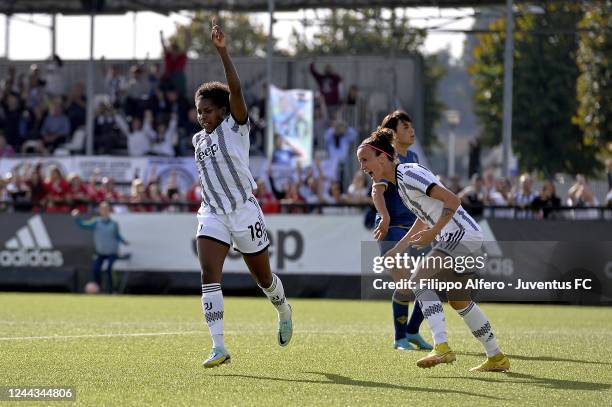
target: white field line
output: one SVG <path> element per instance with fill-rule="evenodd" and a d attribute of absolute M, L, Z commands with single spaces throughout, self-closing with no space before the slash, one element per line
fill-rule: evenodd
<path fill-rule="evenodd" d="M 128 337 L 149 337 L 173 335 L 181 335 L 198 334 L 209 333 L 203 330 L 201 331 L 166 332 L 131 333 L 98 334 L 73 335 L 41 336 L 8 337 L 0 337 L 0 341 L 14 341 L 37 340 L 60 339 L 76 339 L 99 338 Z"/>
<path fill-rule="evenodd" d="M 0 337 L 0 341 L 55 340 L 90 339 L 128 337 L 147 337 L 170 336 L 209 334 L 206 328 L 201 330 L 166 332 L 115 333 L 101 334 L 64 335 L 30 336 Z M 379 332 L 365 331 L 313 329 L 297 329 L 296 334 L 313 335 L 368 336 L 378 336 Z M 563 336 L 576 336 L 575 332 L 564 330 L 540 331 L 542 330 L 531 330 L 529 331 L 522 331 L 519 336 L 554 336 L 558 337 Z M 610 330 L 600 330 L 581 336 L 598 337 L 611 337 Z M 271 332 L 269 329 L 251 329 L 247 331 L 253 334 L 265 334 Z M 465 334 L 464 330 L 449 329 L 447 333 L 455 335 Z M 226 330 L 225 333 L 231 335 L 242 334 L 246 330 Z M 513 336 L 511 333 L 507 335 Z"/>

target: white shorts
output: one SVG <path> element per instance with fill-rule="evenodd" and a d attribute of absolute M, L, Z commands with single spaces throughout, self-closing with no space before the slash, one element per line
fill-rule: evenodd
<path fill-rule="evenodd" d="M 267 234 L 267 230 L 262 211 L 256 199 L 252 195 L 244 204 L 233 212 L 226 215 L 222 214 L 215 214 L 203 208 L 197 213 L 198 225 L 196 234 L 197 238 L 207 238 L 228 246 L 232 243 L 235 250 L 245 255 L 255 255 L 264 251 L 269 245 L 269 239 Z"/>
<path fill-rule="evenodd" d="M 482 248 L 484 237 L 482 232 L 474 230 L 461 229 L 443 234 L 433 246 L 432 250 L 437 250 L 450 256 L 466 256 L 477 253 Z"/>

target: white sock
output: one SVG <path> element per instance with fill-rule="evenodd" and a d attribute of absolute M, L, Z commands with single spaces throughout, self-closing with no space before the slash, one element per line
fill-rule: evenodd
<path fill-rule="evenodd" d="M 489 321 L 478 305 L 472 302 L 466 308 L 457 311 L 461 317 L 462 317 L 474 336 L 481 342 L 485 349 L 487 357 L 491 357 L 501 352 L 492 329 Z"/>
<path fill-rule="evenodd" d="M 209 329 L 213 342 L 213 347 L 219 347 L 224 348 L 223 324 L 224 304 L 223 296 L 220 283 L 202 284 L 202 307 L 205 319 Z"/>
<path fill-rule="evenodd" d="M 438 344 L 447 342 L 447 335 L 445 323 L 445 318 L 441 302 L 436 293 L 430 290 L 414 290 L 415 295 L 420 304 L 422 312 L 432 333 L 434 344 Z"/>
<path fill-rule="evenodd" d="M 279 315 L 279 319 L 287 319 L 291 316 L 291 311 L 288 304 L 284 293 L 284 289 L 281 280 L 274 274 L 272 274 L 272 283 L 269 288 L 260 287 L 264 293 L 275 307 Z"/>

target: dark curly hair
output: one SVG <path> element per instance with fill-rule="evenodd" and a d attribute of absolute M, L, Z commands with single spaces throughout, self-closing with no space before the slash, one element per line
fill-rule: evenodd
<path fill-rule="evenodd" d="M 194 99 L 197 105 L 199 99 L 207 99 L 211 100 L 213 104 L 219 108 L 225 107 L 228 113 L 230 110 L 229 95 L 230 93 L 229 88 L 226 84 L 216 81 L 212 82 L 208 82 L 204 83 L 196 90 Z"/>

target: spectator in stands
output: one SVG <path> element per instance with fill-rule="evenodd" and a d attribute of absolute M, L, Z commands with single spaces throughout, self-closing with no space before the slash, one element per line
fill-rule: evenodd
<path fill-rule="evenodd" d="M 31 191 L 25 178 L 18 172 L 15 172 L 7 176 L 7 182 L 6 189 L 13 203 L 13 207 L 15 211 L 32 211 L 31 196 Z"/>
<path fill-rule="evenodd" d="M 95 256 L 92 265 L 93 278 L 99 287 L 103 287 L 101 272 L 104 264 L 106 262 L 105 274 L 107 282 L 106 289 L 109 294 L 113 293 L 114 287 L 112 276 L 112 269 L 113 263 L 119 258 L 119 244 L 130 245 L 122 236 L 120 232 L 118 223 L 109 217 L 112 210 L 111 206 L 106 202 L 102 202 L 98 208 L 99 216 L 86 221 L 82 220 L 77 209 L 73 210 L 72 214 L 77 225 L 83 229 L 92 230 L 94 234 L 94 238 Z"/>
<path fill-rule="evenodd" d="M 610 208 L 612 208 L 612 187 L 607 194 L 605 200 L 606 198 L 607 206 Z"/>
<path fill-rule="evenodd" d="M 45 184 L 43 179 L 42 170 L 42 163 L 38 162 L 34 167 L 27 175 L 27 183 L 29 188 L 31 192 L 31 200 L 35 211 L 37 212 L 46 205 L 46 191 Z"/>
<path fill-rule="evenodd" d="M 125 105 L 125 114 L 128 116 L 141 116 L 144 111 L 145 103 L 148 99 L 149 95 L 149 83 L 148 78 L 145 77 L 142 66 L 138 65 L 133 65 L 130 69 L 130 77 L 127 82 L 125 96 L 126 96 Z"/>
<path fill-rule="evenodd" d="M 53 55 L 50 62 L 46 67 L 46 73 L 45 77 L 46 87 L 45 89 L 48 96 L 53 98 L 56 97 L 61 97 L 65 96 L 66 92 L 66 81 L 64 76 L 63 67 L 64 63 L 58 55 Z"/>
<path fill-rule="evenodd" d="M 341 120 L 336 120 L 330 128 L 326 132 L 324 138 L 328 156 L 332 164 L 331 174 L 330 178 L 335 179 L 338 172 L 338 167 L 344 164 L 349 156 L 349 152 L 353 144 L 357 138 L 357 131 Z"/>
<path fill-rule="evenodd" d="M 280 200 L 281 204 L 301 204 L 305 203 L 304 198 L 299 194 L 298 187 L 298 183 L 289 182 L 285 184 L 283 195 L 284 197 Z M 291 213 L 304 213 L 304 208 L 292 208 L 288 211 Z"/>
<path fill-rule="evenodd" d="M 489 195 L 495 191 L 496 190 L 495 185 L 495 178 L 492 172 L 493 171 L 485 171 L 484 175 L 483 176 L 483 186 L 485 198 L 485 203 L 488 199 Z"/>
<path fill-rule="evenodd" d="M 186 192 L 185 197 L 187 201 L 193 203 L 193 205 L 189 207 L 191 212 L 197 212 L 200 207 L 202 201 L 201 192 L 201 188 L 200 184 L 196 180 L 192 185 L 188 191 Z"/>
<path fill-rule="evenodd" d="M 71 91 L 68 96 L 65 111 L 69 119 L 71 130 L 76 130 L 85 125 L 86 123 L 86 105 L 87 101 L 83 82 L 77 81 L 72 87 Z"/>
<path fill-rule="evenodd" d="M 82 181 L 79 175 L 74 173 L 72 173 L 67 176 L 67 181 L 69 185 L 68 192 L 66 197 L 68 201 L 73 209 L 77 209 L 81 212 L 87 212 L 87 205 L 90 201 L 90 197 L 88 195 L 88 191 L 86 185 Z"/>
<path fill-rule="evenodd" d="M 459 194 L 463 188 L 462 189 L 461 182 L 461 178 L 457 175 L 455 175 L 450 178 L 448 189 L 452 192 L 456 194 Z"/>
<path fill-rule="evenodd" d="M 131 205 L 129 207 L 130 212 L 152 212 L 152 207 L 145 203 L 149 201 L 146 190 L 146 186 L 141 179 L 136 178 L 132 181 L 131 190 L 129 201 Z"/>
<path fill-rule="evenodd" d="M 188 29 L 182 29 L 183 39 L 183 48 L 180 47 L 176 39 L 172 40 L 169 46 L 166 43 L 163 36 L 163 31 L 160 31 L 160 39 L 164 56 L 164 72 L 162 77 L 162 81 L 175 88 L 181 96 L 186 96 L 186 81 L 185 70 L 187 62 L 187 51 L 191 44 L 191 36 Z"/>
<path fill-rule="evenodd" d="M 357 85 L 353 84 L 349 87 L 346 97 L 345 103 L 349 106 L 356 106 L 359 102 L 360 98 Z"/>
<path fill-rule="evenodd" d="M 150 154 L 171 157 L 175 156 L 175 151 L 174 147 L 176 143 L 177 135 L 177 129 L 178 117 L 176 113 L 171 113 L 169 123 L 166 114 L 158 117 L 155 131 L 152 134 L 152 142 Z"/>
<path fill-rule="evenodd" d="M 95 168 L 90 175 L 89 179 L 86 185 L 87 193 L 90 200 L 96 202 L 101 202 L 102 200 L 100 191 L 98 187 L 98 180 L 101 174 L 100 168 Z"/>
<path fill-rule="evenodd" d="M 337 181 L 332 181 L 329 188 L 328 193 L 324 194 L 322 203 L 329 204 L 345 204 L 350 203 L 348 197 L 342 193 L 342 188 L 341 184 Z M 346 214 L 351 212 L 349 208 L 335 207 L 325 207 L 321 210 L 323 214 Z"/>
<path fill-rule="evenodd" d="M 149 66 L 149 71 L 147 77 L 149 85 L 148 98 L 154 97 L 156 91 L 159 87 L 161 83 L 162 75 L 162 71 L 160 63 L 154 63 Z"/>
<path fill-rule="evenodd" d="M 537 210 L 540 216 L 544 218 L 548 218 L 550 213 L 555 209 L 561 207 L 561 202 L 560 198 L 556 195 L 556 191 L 553 182 L 546 180 L 541 187 L 539 195 L 532 201 L 531 206 L 533 209 Z"/>
<path fill-rule="evenodd" d="M 23 127 L 22 123 L 24 110 L 21 104 L 18 93 L 9 92 L 3 100 L 0 106 L 0 120 L 3 124 L 4 133 L 8 144 L 18 151 L 20 150 L 24 140 Z"/>
<path fill-rule="evenodd" d="M 133 116 L 129 125 L 124 117 L 116 111 L 115 116 L 115 122 L 119 130 L 123 133 L 127 140 L 128 155 L 137 157 L 147 155 L 152 149 L 151 142 L 155 135 L 152 126 L 153 117 L 151 111 L 145 112 L 144 125 L 142 119 L 138 116 Z"/>
<path fill-rule="evenodd" d="M 122 200 L 121 194 L 116 190 L 114 181 L 112 177 L 104 176 L 101 181 L 101 185 L 98 191 L 100 197 L 99 201 L 107 201 L 112 203 L 116 203 Z"/>
<path fill-rule="evenodd" d="M 147 185 L 146 189 L 148 198 L 151 202 L 160 204 L 164 203 L 168 200 L 162 193 L 157 182 L 152 182 Z M 154 211 L 162 211 L 165 206 L 159 205 L 154 207 Z"/>
<path fill-rule="evenodd" d="M 178 184 L 177 176 L 177 172 L 176 169 L 172 169 L 169 176 L 164 189 L 162 193 L 169 199 L 174 195 L 179 195 L 180 197 L 180 190 Z"/>
<path fill-rule="evenodd" d="M 0 158 L 6 158 L 14 156 L 15 152 L 12 146 L 7 143 L 4 133 L 2 129 L 0 129 Z"/>
<path fill-rule="evenodd" d="M 9 208 L 8 202 L 10 202 L 10 197 L 7 190 L 6 186 L 6 182 L 4 178 L 0 175 L 0 212 L 4 212 L 8 210 Z"/>
<path fill-rule="evenodd" d="M 66 142 L 68 137 L 70 134 L 70 122 L 68 118 L 64 113 L 62 107 L 60 99 L 53 101 L 51 106 L 50 113 L 45 119 L 41 128 L 41 136 L 46 149 L 52 152 L 60 145 Z"/>
<path fill-rule="evenodd" d="M 2 99 L 8 94 L 12 92 L 19 92 L 19 85 L 16 74 L 16 69 L 14 65 L 9 65 L 7 69 L 7 73 L 5 77 L 0 81 L 0 99 Z"/>
<path fill-rule="evenodd" d="M 348 202 L 355 204 L 365 204 L 371 202 L 369 195 L 370 190 L 367 186 L 366 179 L 364 174 L 362 170 L 357 170 L 354 175 L 351 183 L 348 188 L 348 192 L 347 197 Z"/>
<path fill-rule="evenodd" d="M 315 61 L 313 60 L 310 64 L 310 71 L 318 84 L 319 90 L 323 96 L 328 109 L 330 116 L 334 116 L 340 105 L 341 101 L 341 84 L 342 80 L 341 76 L 335 73 L 331 65 L 327 64 L 324 69 L 323 73 L 318 72 L 315 67 Z"/>
<path fill-rule="evenodd" d="M 479 216 L 483 214 L 484 200 L 484 195 L 483 180 L 481 174 L 474 174 L 471 179 L 471 184 L 463 189 L 458 195 L 464 205 L 466 210 L 470 215 Z"/>
<path fill-rule="evenodd" d="M 21 124 L 21 132 L 23 136 L 23 142 L 21 148 L 21 154 L 28 154 L 47 155 L 48 151 L 45 146 L 42 138 L 41 131 L 43 125 L 48 115 L 48 113 L 45 105 L 41 104 L 24 112 Z"/>
<path fill-rule="evenodd" d="M 272 192 L 268 190 L 267 186 L 264 180 L 257 180 L 257 187 L 255 195 L 260 205 L 262 210 L 264 214 L 273 213 L 280 213 L 281 209 L 280 202 L 277 200 Z"/>
<path fill-rule="evenodd" d="M 567 205 L 580 208 L 599 206 L 599 201 L 595 195 L 594 195 L 585 178 L 582 174 L 577 174 L 575 182 L 568 191 Z M 592 210 L 585 210 L 577 211 L 573 214 L 576 219 L 596 219 L 599 213 L 596 208 Z"/>
<path fill-rule="evenodd" d="M 46 95 L 45 89 L 46 85 L 46 81 L 42 77 L 40 70 L 37 64 L 30 65 L 30 69 L 27 81 L 27 86 L 23 90 L 25 98 L 26 106 L 29 110 L 35 108 L 39 105 L 45 103 Z"/>
<path fill-rule="evenodd" d="M 179 124 L 183 124 L 187 118 L 187 111 L 189 110 L 190 106 L 189 102 L 184 98 L 186 97 L 180 95 L 174 87 L 167 87 L 164 91 L 163 103 L 160 107 L 162 112 L 168 115 L 175 114 L 177 115 L 177 119 Z"/>
<path fill-rule="evenodd" d="M 47 212 L 54 212 L 67 213 L 69 210 L 69 206 L 67 205 L 66 198 L 69 192 L 69 187 L 68 183 L 61 173 L 58 167 L 54 165 L 49 167 L 49 174 L 44 183 L 46 205 L 45 207 Z"/>
<path fill-rule="evenodd" d="M 115 109 L 109 102 L 104 102 L 99 104 L 94 124 L 94 148 L 97 154 L 111 154 L 114 149 L 119 147 L 123 144 L 120 140 L 119 136 L 120 132 L 115 121 Z"/>
<path fill-rule="evenodd" d="M 513 200 L 514 205 L 520 208 L 525 208 L 530 206 L 533 201 L 536 197 L 535 193 L 532 192 L 532 181 L 531 176 L 527 173 L 525 173 L 520 176 L 519 181 L 519 189 L 514 195 Z"/>
<path fill-rule="evenodd" d="M 121 102 L 122 93 L 125 85 L 125 81 L 124 77 L 120 73 L 119 66 L 113 63 L 109 68 L 106 75 L 105 82 L 105 93 L 109 96 L 110 104 L 115 105 Z"/>

